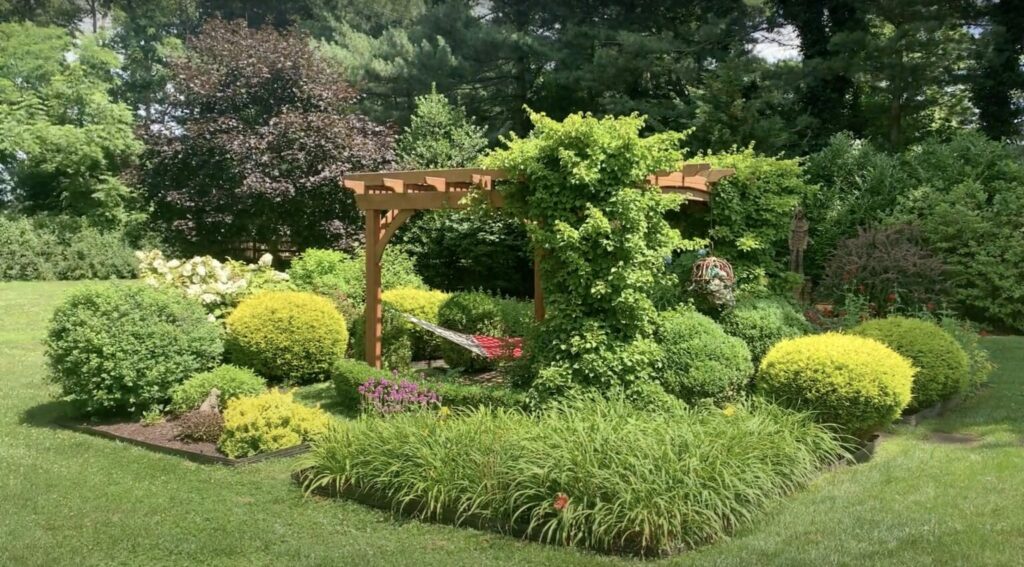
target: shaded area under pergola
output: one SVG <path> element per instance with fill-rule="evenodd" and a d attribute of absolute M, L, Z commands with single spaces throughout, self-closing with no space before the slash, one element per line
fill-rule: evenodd
<path fill-rule="evenodd" d="M 344 175 L 343 186 L 354 193 L 357 207 L 365 212 L 365 237 L 366 257 L 365 354 L 367 363 L 377 368 L 382 365 L 381 259 L 385 248 L 396 232 L 417 210 L 458 209 L 469 206 L 464 200 L 469 194 L 493 207 L 503 207 L 504 201 L 501 194 L 494 189 L 494 182 L 506 178 L 505 171 L 479 168 L 456 168 L 450 169 L 356 173 Z M 732 169 L 713 168 L 708 164 L 686 164 L 676 171 L 657 172 L 647 178 L 649 184 L 660 188 L 663 192 L 683 195 L 688 201 L 710 202 L 711 187 L 717 181 L 734 173 Z M 535 314 L 537 320 L 543 320 L 545 312 L 538 251 L 534 258 Z"/>

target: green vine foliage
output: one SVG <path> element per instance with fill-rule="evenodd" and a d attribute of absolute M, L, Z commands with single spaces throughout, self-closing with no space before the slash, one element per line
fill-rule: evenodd
<path fill-rule="evenodd" d="M 672 169 L 679 166 L 681 134 L 667 133 L 641 138 L 644 119 L 638 116 L 598 118 L 576 113 L 559 122 L 540 114 L 531 114 L 534 130 L 527 138 L 506 138 L 506 148 L 495 151 L 485 158 L 486 166 L 504 169 L 511 180 L 502 185 L 508 211 L 527 221 L 532 244 L 542 252 L 541 268 L 547 317 L 526 346 L 534 399 L 543 400 L 582 388 L 602 390 L 647 388 L 657 369 L 660 350 L 653 337 L 657 312 L 651 298 L 667 261 L 682 239 L 665 221 L 664 212 L 679 206 L 680 202 L 645 184 L 645 177 L 654 171 Z"/>
<path fill-rule="evenodd" d="M 712 218 L 708 219 L 708 233 L 699 221 L 683 219 L 683 234 L 692 238 L 710 235 L 715 255 L 728 259 L 736 270 L 739 286 L 748 290 L 767 287 L 772 279 L 781 277 L 787 270 L 789 236 L 794 209 L 813 195 L 817 188 L 804 180 L 800 160 L 766 156 L 757 153 L 751 148 L 735 148 L 726 152 L 698 156 L 696 160 L 710 163 L 715 167 L 735 169 L 734 174 L 717 182 L 713 190 Z"/>

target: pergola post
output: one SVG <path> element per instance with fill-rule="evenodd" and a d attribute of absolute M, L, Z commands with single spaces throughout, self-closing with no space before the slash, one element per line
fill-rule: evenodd
<path fill-rule="evenodd" d="M 365 276 L 366 280 L 365 307 L 364 317 L 365 325 L 364 333 L 365 357 L 367 364 L 375 368 L 382 368 L 382 331 L 381 282 L 381 260 L 378 251 L 382 234 L 381 227 L 381 211 L 373 209 L 365 210 L 366 218 L 366 225 Z"/>

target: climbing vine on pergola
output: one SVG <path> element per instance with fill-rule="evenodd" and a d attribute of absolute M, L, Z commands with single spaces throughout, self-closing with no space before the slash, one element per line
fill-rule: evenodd
<path fill-rule="evenodd" d="M 381 263 L 385 247 L 397 231 L 416 211 L 468 207 L 467 197 L 471 194 L 493 207 L 502 207 L 504 203 L 501 192 L 494 190 L 494 182 L 506 178 L 504 171 L 474 168 L 398 171 L 348 174 L 343 180 L 344 187 L 354 192 L 357 207 L 365 212 L 366 278 L 365 331 L 366 363 L 380 369 L 382 357 Z M 731 169 L 712 168 L 709 164 L 686 164 L 680 170 L 656 173 L 648 177 L 648 182 L 664 192 L 683 195 L 688 201 L 710 202 L 712 183 L 733 173 Z M 540 258 L 538 253 L 534 261 L 535 315 L 538 321 L 544 319 L 544 302 L 539 266 Z"/>

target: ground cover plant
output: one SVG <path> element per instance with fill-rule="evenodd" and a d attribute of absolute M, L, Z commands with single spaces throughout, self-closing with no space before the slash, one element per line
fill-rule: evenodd
<path fill-rule="evenodd" d="M 255 396 L 237 398 L 229 402 L 223 413 L 223 432 L 218 442 L 218 449 L 229 457 L 238 458 L 295 446 L 315 438 L 325 431 L 330 421 L 329 416 L 322 410 L 305 406 L 294 401 L 292 395 L 275 389 Z"/>
<path fill-rule="evenodd" d="M 929 321 L 902 317 L 891 317 L 864 322 L 853 329 L 852 333 L 880 341 L 910 360 L 916 368 L 912 390 L 912 398 L 907 410 L 912 411 L 924 409 L 951 398 L 965 390 L 969 372 L 969 361 L 967 355 L 954 338 L 936 324 Z"/>
<path fill-rule="evenodd" d="M 210 369 L 219 361 L 223 348 L 219 328 L 207 320 L 203 308 L 183 297 L 137 285 L 107 284 L 80 288 L 67 297 L 54 313 L 48 332 L 46 343 L 52 381 L 58 385 L 63 396 L 82 408 L 88 415 L 140 415 L 154 407 L 160 407 L 170 401 L 171 389 L 196 373 Z"/>
<path fill-rule="evenodd" d="M 680 405 L 669 411 L 652 414 L 625 401 L 594 398 L 560 402 L 533 416 L 512 410 L 479 409 L 439 416 L 437 411 L 406 412 L 384 419 L 372 418 L 336 423 L 317 441 L 306 459 L 306 490 L 329 489 L 420 518 L 495 529 L 551 543 L 646 556 L 662 556 L 720 539 L 786 494 L 810 481 L 843 454 L 838 438 L 803 415 L 762 403 L 734 406 L 728 413 L 712 407 L 690 408 Z"/>

